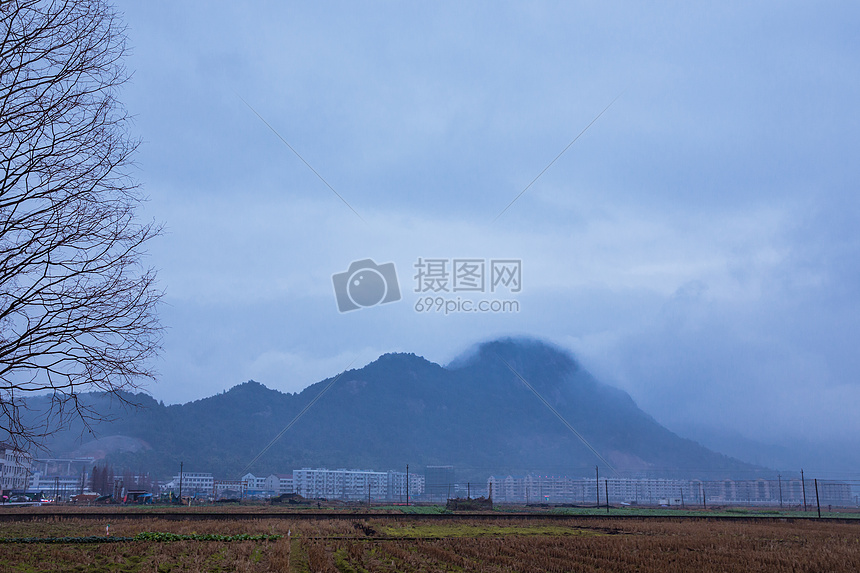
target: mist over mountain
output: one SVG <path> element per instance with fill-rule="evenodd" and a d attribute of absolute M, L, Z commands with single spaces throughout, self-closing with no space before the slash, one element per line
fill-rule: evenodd
<path fill-rule="evenodd" d="M 350 370 L 310 386 L 296 394 L 281 393 L 251 380 L 215 396 L 180 405 L 166 406 L 141 393 L 133 397 L 141 409 L 123 409 L 103 395 L 87 395 L 94 407 L 108 410 L 116 419 L 97 425 L 80 440 L 80 425 L 58 434 L 47 444 L 54 454 L 95 455 L 117 465 L 167 476 L 177 472 L 181 461 L 187 471 L 208 471 L 220 478 L 236 478 L 247 470 L 256 474 L 285 473 L 303 467 L 402 469 L 408 464 L 417 470 L 427 465 L 453 465 L 462 478 L 482 479 L 491 474 L 537 471 L 573 476 L 592 476 L 596 465 L 608 473 L 607 462 L 622 475 L 723 477 L 749 475 L 756 467 L 714 452 L 669 431 L 636 406 L 627 393 L 597 381 L 566 352 L 547 343 L 530 339 L 503 339 L 477 345 L 445 367 L 413 354 L 386 354 L 361 369 Z"/>

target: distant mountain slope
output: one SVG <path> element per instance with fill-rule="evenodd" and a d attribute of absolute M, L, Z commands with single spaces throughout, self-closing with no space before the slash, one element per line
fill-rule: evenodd
<path fill-rule="evenodd" d="M 463 478 L 480 480 L 492 473 L 521 473 L 534 470 L 569 475 L 592 475 L 596 464 L 606 473 L 609 468 L 528 387 L 523 379 L 608 462 L 624 475 L 664 475 L 731 476 L 754 468 L 675 435 L 638 408 L 628 394 L 598 382 L 564 351 L 542 342 L 528 339 L 505 339 L 479 345 L 444 368 L 412 354 L 386 354 L 363 368 L 343 373 L 317 403 L 249 468 L 254 473 L 286 472 L 303 467 L 387 469 L 442 464 L 455 466 Z M 188 471 L 212 471 L 217 477 L 234 478 L 326 387 L 330 379 L 312 385 L 299 394 L 283 394 L 251 381 L 214 396 L 182 405 L 165 406 L 144 395 L 137 396 L 145 408 L 135 411 L 116 411 L 118 420 L 95 427 L 98 436 L 125 436 L 115 443 L 135 444 L 107 454 L 112 463 L 165 476 L 177 472 L 181 460 Z M 78 427 L 54 439 L 52 450 L 67 452 L 75 448 L 71 441 Z M 102 402 L 105 398 L 92 395 L 89 399 Z"/>

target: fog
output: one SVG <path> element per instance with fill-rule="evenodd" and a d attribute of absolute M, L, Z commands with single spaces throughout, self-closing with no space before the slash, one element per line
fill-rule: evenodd
<path fill-rule="evenodd" d="M 306 5 L 120 1 L 129 30 L 133 79 L 121 94 L 142 144 L 135 174 L 149 199 L 143 215 L 165 223 L 166 232 L 150 251 L 166 295 L 161 317 L 168 330 L 153 396 L 170 404 L 198 399 L 251 379 L 290 393 L 391 351 L 408 351 L 445 364 L 477 341 L 510 334 L 543 338 L 570 350 L 597 377 L 630 393 L 644 410 L 675 431 L 718 446 L 745 440 L 816 450 L 816 444 L 838 445 L 860 435 L 858 337 L 860 236 L 857 231 L 860 68 L 857 32 L 858 6 L 844 1 L 821 6 L 733 3 L 696 7 L 630 3 L 435 3 L 431 5 L 324 3 Z M 481 292 L 476 298 L 517 300 L 518 312 L 416 312 L 421 296 L 417 263 L 433 260 L 520 260 L 521 291 Z M 340 313 L 331 278 L 367 258 L 395 265 L 402 300 Z"/>

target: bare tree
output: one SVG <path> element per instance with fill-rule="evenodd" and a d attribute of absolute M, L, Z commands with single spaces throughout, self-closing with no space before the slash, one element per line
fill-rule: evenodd
<path fill-rule="evenodd" d="M 144 246 L 160 229 L 152 223 L 142 224 L 135 221 L 135 209 L 143 198 L 128 171 L 138 141 L 128 134 L 128 117 L 115 92 L 129 79 L 122 61 L 126 52 L 125 30 L 111 6 L 102 0 L 0 0 L 0 429 L 21 445 L 34 445 L 65 423 L 77 418 L 88 424 L 102 416 L 79 397 L 83 391 L 105 391 L 126 402 L 129 392 L 154 375 L 149 364 L 159 349 L 161 330 L 155 311 L 161 295 L 154 282 L 155 272 L 143 265 Z M 27 403 L 39 393 L 51 396 L 48 415 L 38 420 L 27 414 Z"/>

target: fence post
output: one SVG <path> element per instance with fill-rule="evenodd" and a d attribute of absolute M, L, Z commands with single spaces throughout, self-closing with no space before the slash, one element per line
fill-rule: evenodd
<path fill-rule="evenodd" d="M 816 498 L 817 507 L 818 513 L 818 517 L 820 520 L 821 516 L 821 513 L 819 495 L 817 480 L 817 477 L 814 481 L 815 486 Z"/>

